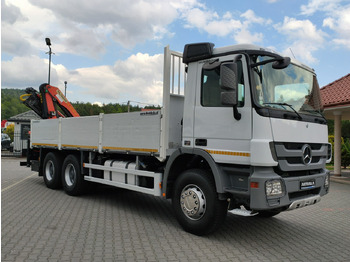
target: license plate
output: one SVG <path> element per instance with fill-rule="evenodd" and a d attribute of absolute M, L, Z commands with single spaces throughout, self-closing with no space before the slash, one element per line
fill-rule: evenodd
<path fill-rule="evenodd" d="M 300 184 L 300 189 L 310 189 L 315 188 L 315 180 L 308 180 L 306 181 L 301 181 Z"/>

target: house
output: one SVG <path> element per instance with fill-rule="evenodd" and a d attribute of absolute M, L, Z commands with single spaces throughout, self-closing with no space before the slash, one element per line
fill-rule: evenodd
<path fill-rule="evenodd" d="M 7 120 L 15 123 L 14 132 L 14 146 L 13 151 L 15 155 L 18 155 L 25 156 L 27 151 L 27 144 L 29 136 L 28 132 L 30 131 L 30 124 L 31 120 L 37 120 L 41 119 L 34 111 L 30 110 L 30 111 L 25 112 L 12 117 Z"/>
<path fill-rule="evenodd" d="M 321 88 L 321 95 L 323 103 L 324 108 L 324 112 L 326 119 L 333 119 L 334 121 L 334 175 L 341 175 L 341 120 L 350 120 L 350 74 L 345 76 Z"/>

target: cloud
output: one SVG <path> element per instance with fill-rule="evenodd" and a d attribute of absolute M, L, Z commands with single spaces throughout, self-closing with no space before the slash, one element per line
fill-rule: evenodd
<path fill-rule="evenodd" d="M 251 33 L 254 24 L 262 25 L 260 24 L 268 25 L 272 23 L 272 21 L 258 16 L 252 10 L 248 10 L 244 13 L 240 15 L 236 15 L 236 19 L 232 13 L 228 12 L 221 16 L 217 13 L 213 11 L 209 10 L 205 7 L 198 7 L 190 9 L 183 13 L 183 18 L 186 22 L 186 28 L 196 28 L 200 31 L 204 31 L 211 35 L 222 37 L 230 36 L 234 38 L 237 43 L 247 43 L 262 42 L 263 38 L 263 34 L 259 33 Z"/>
<path fill-rule="evenodd" d="M 162 75 L 163 55 L 157 54 L 152 56 L 148 54 L 137 53 L 136 55 L 132 55 L 125 60 L 117 60 L 113 66 L 99 66 L 80 68 L 73 70 L 68 70 L 65 66 L 58 64 L 52 64 L 51 71 L 51 84 L 62 89 L 64 88 L 63 81 L 67 81 L 69 86 L 68 91 L 71 101 L 82 101 L 84 96 L 88 95 L 96 100 L 112 102 L 115 103 L 130 100 L 158 105 L 162 103 L 163 73 Z M 38 56 L 27 56 L 25 57 L 16 57 L 9 61 L 2 61 L 1 65 L 2 83 L 2 88 L 18 88 L 22 89 L 31 86 L 37 89 L 40 84 L 47 82 L 48 76 L 48 60 L 39 58 Z"/>
<path fill-rule="evenodd" d="M 335 36 L 333 37 L 332 42 L 333 43 L 340 46 L 344 46 L 345 48 L 350 49 L 350 5 L 347 6 L 342 8 L 338 10 L 333 10 L 329 17 L 325 18 L 323 21 L 323 26 L 327 28 L 327 27 L 335 32 Z"/>
<path fill-rule="evenodd" d="M 259 43 L 263 41 L 263 34 L 261 33 L 252 33 L 248 30 L 243 28 L 241 30 L 234 35 L 234 38 L 237 43 Z"/>
<path fill-rule="evenodd" d="M 162 71 L 163 55 L 158 54 L 151 56 L 149 54 L 137 53 L 136 55 L 132 55 L 125 60 L 117 60 L 113 66 L 100 66 L 81 68 L 70 71 L 63 67 L 59 68 L 55 67 L 60 79 L 67 79 L 69 85 L 80 86 L 79 91 L 82 95 L 90 95 L 96 100 L 112 102 L 124 102 L 130 100 L 146 103 L 155 104 L 162 104 L 162 91 L 163 85 L 162 78 L 163 76 Z"/>
<path fill-rule="evenodd" d="M 343 2 L 350 2 L 347 0 L 311 0 L 305 5 L 301 5 L 301 14 L 309 16 L 313 15 L 318 12 L 324 13 L 325 17 L 323 20 L 323 27 L 331 30 L 332 37 L 331 42 L 338 46 L 342 46 L 350 50 L 350 4 L 344 5 Z"/>
<path fill-rule="evenodd" d="M 2 52 L 10 54 L 17 55 L 21 56 L 30 54 L 35 52 L 30 43 L 20 32 L 7 24 L 3 24 L 2 27 L 2 33 L 1 31 L 2 37 L 1 36 L 2 47 L 1 45 Z"/>
<path fill-rule="evenodd" d="M 18 7 L 11 4 L 8 4 L 4 1 L 6 0 L 1 0 L 1 17 L 2 23 L 6 23 L 13 24 L 18 20 L 26 20 L 26 19 L 22 14 L 19 8 Z"/>
<path fill-rule="evenodd" d="M 283 23 L 275 24 L 275 29 L 281 34 L 286 36 L 289 42 L 291 43 L 290 46 L 286 47 L 285 53 L 290 53 L 288 48 L 292 48 L 293 52 L 299 60 L 305 61 L 309 63 L 316 63 L 317 59 L 313 55 L 313 53 L 323 47 L 323 44 L 325 40 L 326 33 L 319 29 L 309 20 L 298 20 L 294 18 L 285 17 Z"/>
<path fill-rule="evenodd" d="M 136 0 L 132 1 L 124 0 L 105 0 L 101 1 L 81 0 L 62 0 L 58 1 L 36 0 L 21 0 L 8 4 L 2 0 L 6 21 L 17 23 L 15 28 L 9 24 L 2 34 L 2 40 L 7 43 L 2 51 L 14 55 L 25 55 L 33 54 L 38 55 L 38 50 L 44 49 L 43 40 L 46 36 L 51 38 L 56 53 L 61 54 L 65 53 L 86 56 L 95 59 L 102 57 L 107 51 L 107 47 L 113 42 L 117 43 L 123 47 L 130 50 L 136 45 L 149 40 L 160 41 L 164 38 L 171 38 L 176 35 L 169 30 L 169 25 L 178 20 L 185 21 L 185 28 L 195 28 L 200 31 L 206 32 L 210 35 L 221 37 L 232 37 L 238 43 L 248 42 L 252 43 L 263 42 L 263 33 L 254 33 L 254 26 L 269 25 L 272 21 L 257 16 L 251 9 L 241 14 L 227 12 L 221 15 L 207 8 L 205 4 L 201 3 L 197 0 L 171 0 L 167 1 L 161 0 Z M 18 35 L 19 41 L 14 44 L 14 35 Z M 19 43 L 23 44 L 21 48 L 15 48 Z"/>
<path fill-rule="evenodd" d="M 311 0 L 307 3 L 309 4 L 303 5 L 301 7 L 301 14 L 304 15 L 312 15 L 317 12 L 320 11 L 329 11 L 333 10 L 338 9 L 339 5 L 339 3 L 343 2 L 345 0 Z"/>
<path fill-rule="evenodd" d="M 253 10 L 250 9 L 245 12 L 246 13 L 241 14 L 241 18 L 242 16 L 245 20 L 245 23 L 248 24 L 255 24 L 253 23 L 260 24 L 264 24 L 262 23 L 271 24 L 272 22 L 273 21 L 269 19 L 265 19 L 256 15 Z"/>
<path fill-rule="evenodd" d="M 140 0 L 131 1 L 123 0 L 111 0 L 97 1 L 77 0 L 73 1 L 69 0 L 54 1 L 38 0 L 29 0 L 33 5 L 50 10 L 54 13 L 60 24 L 68 23 L 76 31 L 85 29 L 86 33 L 99 35 L 102 32 L 110 35 L 113 40 L 126 48 L 131 48 L 137 44 L 145 41 L 149 39 L 158 38 L 168 34 L 167 26 L 176 19 L 178 12 L 178 8 L 183 8 L 184 4 L 190 1 L 183 0 L 177 5 L 171 1 L 155 0 L 146 1 Z M 72 38 L 76 35 L 71 32 L 69 37 Z"/>
<path fill-rule="evenodd" d="M 43 83 L 46 83 L 48 79 L 48 59 L 42 59 L 37 56 L 25 56 L 23 57 L 15 57 L 9 61 L 2 61 L 1 64 L 2 88 L 16 88 L 23 89 L 29 86 L 36 87 Z M 57 72 L 52 68 L 51 75 L 52 78 L 57 79 Z"/>
<path fill-rule="evenodd" d="M 39 50 L 43 48 L 44 38 L 47 37 L 46 32 L 50 32 L 55 33 L 59 30 L 54 17 L 50 11 L 38 8 L 30 4 L 27 0 L 11 1 L 12 4 L 6 4 L 6 1 L 2 0 L 2 7 L 6 8 L 1 10 L 4 13 L 12 9 L 12 15 L 8 18 L 6 20 L 2 19 L 2 31 L 1 35 L 2 47 L 2 52 L 8 54 L 22 56 L 37 55 L 39 54 Z"/>
<path fill-rule="evenodd" d="M 20 0 L 11 2 L 2 0 L 2 28 L 5 24 L 9 28 L 2 33 L 2 42 L 8 43 L 2 51 L 14 55 L 24 55 L 23 49 L 11 48 L 14 32 L 19 36 L 17 41 L 27 46 L 28 54 L 39 54 L 33 50 L 39 50 L 43 48 L 43 41 L 44 37 L 50 37 L 54 46 L 54 51 L 58 53 L 66 53 L 86 56 L 95 59 L 105 54 L 107 46 L 114 42 L 129 50 L 135 46 L 149 40 L 161 41 L 165 36 L 171 38 L 175 34 L 168 30 L 168 25 L 178 19 L 185 10 L 203 6 L 195 0 L 172 0 L 168 1 L 158 0 L 136 0 L 132 1 L 124 0 L 105 0 L 101 1 L 81 0 L 62 0 L 58 1 L 36 0 Z"/>

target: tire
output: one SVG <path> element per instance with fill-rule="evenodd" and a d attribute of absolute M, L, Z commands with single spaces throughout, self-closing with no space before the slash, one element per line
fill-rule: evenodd
<path fill-rule="evenodd" d="M 74 155 L 68 155 L 65 159 L 63 163 L 62 172 L 62 183 L 64 191 L 69 195 L 73 196 L 77 196 L 82 194 L 84 190 L 85 184 L 84 178 L 80 170 L 80 164 L 76 156 Z"/>
<path fill-rule="evenodd" d="M 45 157 L 42 172 L 43 170 L 43 176 L 45 184 L 48 188 L 53 189 L 58 189 L 62 187 L 61 178 L 62 158 L 59 154 L 53 152 L 49 152 Z"/>
<path fill-rule="evenodd" d="M 214 179 L 208 171 L 200 169 L 192 169 L 183 172 L 177 179 L 175 182 L 172 203 L 176 218 L 184 230 L 195 235 L 205 235 L 210 233 L 217 229 L 222 225 L 227 213 L 227 201 L 220 201 L 217 196 Z"/>

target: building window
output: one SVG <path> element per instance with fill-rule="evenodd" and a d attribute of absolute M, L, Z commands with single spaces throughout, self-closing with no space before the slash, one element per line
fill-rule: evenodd
<path fill-rule="evenodd" d="M 28 140 L 30 136 L 29 135 L 30 128 L 30 124 L 22 124 L 21 127 L 21 140 Z"/>

